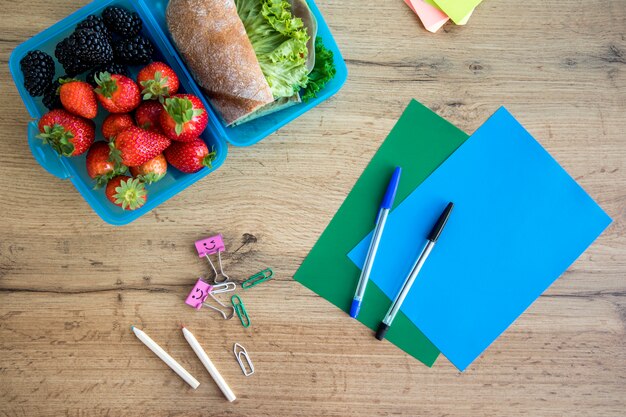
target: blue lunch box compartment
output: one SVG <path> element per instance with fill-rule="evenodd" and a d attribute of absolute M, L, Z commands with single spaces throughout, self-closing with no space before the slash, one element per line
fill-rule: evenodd
<path fill-rule="evenodd" d="M 347 69 L 335 42 L 317 7 L 309 0 L 309 5 L 318 22 L 318 36 L 322 37 L 325 46 L 333 51 L 337 72 L 335 77 L 319 92 L 317 97 L 306 102 L 233 128 L 225 126 L 195 82 L 172 44 L 165 22 L 165 11 L 168 0 L 96 0 L 15 48 L 10 57 L 9 66 L 19 93 L 29 113 L 33 118 L 38 119 L 48 111 L 42 103 L 41 98 L 32 98 L 25 89 L 19 62 L 31 50 L 39 49 L 54 57 L 55 46 L 72 32 L 77 24 L 91 14 L 100 14 L 105 7 L 113 5 L 136 11 L 144 22 L 142 34 L 151 40 L 155 46 L 154 60 L 159 60 L 169 64 L 180 77 L 181 91 L 199 96 L 203 101 L 209 114 L 209 124 L 201 137 L 209 148 L 217 152 L 212 168 L 205 168 L 194 174 L 185 174 L 168 165 L 168 174 L 160 181 L 148 186 L 148 199 L 145 205 L 135 211 L 126 211 L 110 203 L 106 197 L 103 189 L 93 190 L 94 181 L 87 175 L 85 163 L 86 154 L 71 158 L 59 157 L 53 149 L 36 137 L 38 133 L 37 119 L 28 123 L 28 144 L 35 159 L 45 170 L 61 179 L 69 179 L 97 214 L 105 221 L 114 225 L 128 224 L 223 165 L 227 155 L 227 141 L 239 147 L 254 144 L 334 94 L 339 90 L 347 78 Z M 96 141 L 104 140 L 99 129 L 108 112 L 100 108 L 96 123 Z M 55 77 L 64 74 L 62 67 L 57 63 Z M 130 67 L 131 75 L 135 76 L 140 67 Z"/>
<path fill-rule="evenodd" d="M 220 118 L 220 124 L 224 129 L 226 141 L 236 146 L 246 146 L 253 145 L 304 113 L 335 94 L 340 89 L 347 79 L 347 68 L 337 45 L 321 13 L 312 0 L 306 0 L 317 21 L 318 27 L 317 36 L 321 37 L 325 47 L 333 52 L 336 74 L 313 99 L 271 114 L 235 127 L 226 127 Z M 165 14 L 169 0 L 138 0 L 138 2 L 152 18 L 162 30 L 169 42 L 173 45 L 173 41 L 170 36 L 167 27 Z M 176 54 L 181 66 L 185 66 L 180 55 Z M 186 76 L 192 77 L 185 67 Z M 209 100 L 204 97 L 206 104 L 210 106 Z M 217 115 L 216 111 L 211 107 L 213 114 Z"/>

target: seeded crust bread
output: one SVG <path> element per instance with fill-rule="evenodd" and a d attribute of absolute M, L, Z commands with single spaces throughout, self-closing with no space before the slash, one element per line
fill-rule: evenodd
<path fill-rule="evenodd" d="M 225 122 L 229 125 L 253 112 L 258 108 L 274 101 L 270 88 L 263 74 L 242 22 L 237 13 L 234 0 L 170 0 L 166 14 L 168 28 L 176 46 L 198 84 L 209 98 L 212 104 L 221 115 Z"/>

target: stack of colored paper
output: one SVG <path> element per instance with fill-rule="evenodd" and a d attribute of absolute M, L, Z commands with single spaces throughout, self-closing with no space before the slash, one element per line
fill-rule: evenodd
<path fill-rule="evenodd" d="M 450 19 L 457 25 L 466 25 L 476 6 L 480 4 L 482 0 L 404 0 L 407 5 L 415 12 L 420 19 L 427 30 L 433 33 L 437 31 Z"/>
<path fill-rule="evenodd" d="M 564 272 L 611 222 L 610 218 L 503 107 L 470 137 L 419 103 L 412 101 L 293 278 L 345 311 L 349 310 L 369 243 L 381 197 L 395 166 L 401 166 L 403 170 L 393 210 L 387 220 L 358 319 L 372 330 L 377 327 L 403 283 L 424 243 L 429 230 L 445 205 L 451 201 L 456 204 L 447 226 L 417 279 L 387 335 L 387 339 L 430 367 L 441 352 L 462 371 L 476 358 Z"/>

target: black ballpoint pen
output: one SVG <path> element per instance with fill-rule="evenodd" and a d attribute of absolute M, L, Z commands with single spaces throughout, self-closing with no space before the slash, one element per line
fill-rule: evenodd
<path fill-rule="evenodd" d="M 452 202 L 449 202 L 437 221 L 427 238 L 427 242 L 404 282 L 401 289 L 392 304 L 383 320 L 379 326 L 375 336 L 379 340 L 383 340 L 386 334 L 401 306 L 412 286 L 423 265 L 433 248 L 447 222 L 454 205 Z"/>

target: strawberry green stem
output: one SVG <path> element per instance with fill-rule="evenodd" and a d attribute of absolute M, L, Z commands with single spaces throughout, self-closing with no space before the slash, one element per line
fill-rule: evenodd
<path fill-rule="evenodd" d="M 118 90 L 117 81 L 111 78 L 111 74 L 108 72 L 100 72 L 102 73 L 94 75 L 94 79 L 99 86 L 94 91 L 98 94 L 103 96 L 107 98 L 111 98 L 113 93 Z"/>
<path fill-rule="evenodd" d="M 160 70 L 154 73 L 154 79 L 143 81 L 141 82 L 141 86 L 144 87 L 142 94 L 143 100 L 149 100 L 157 98 L 163 103 L 165 97 L 169 97 L 169 93 L 168 76 L 162 78 L 162 74 Z"/>
<path fill-rule="evenodd" d="M 212 164 L 216 158 L 216 153 L 213 149 L 211 152 L 204 157 L 201 164 L 209 168 L 212 168 Z"/>
<path fill-rule="evenodd" d="M 73 133 L 62 126 L 58 124 L 51 126 L 44 126 L 44 132 L 39 134 L 37 137 L 43 140 L 44 143 L 48 144 L 59 154 L 65 156 L 71 156 L 75 150 L 75 146 L 71 141 L 74 137 Z"/>
<path fill-rule="evenodd" d="M 119 186 L 115 188 L 115 192 L 114 196 L 116 204 L 120 204 L 124 210 L 129 209 L 134 210 L 142 206 L 145 202 L 147 194 L 144 184 L 138 179 L 131 179 L 127 180 L 122 180 Z"/>
<path fill-rule="evenodd" d="M 203 109 L 194 109 L 193 104 L 189 99 L 177 97 L 165 99 L 165 109 L 175 122 L 176 124 L 175 131 L 178 136 L 182 133 L 184 125 L 189 122 L 194 118 L 203 114 Z"/>

